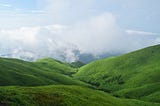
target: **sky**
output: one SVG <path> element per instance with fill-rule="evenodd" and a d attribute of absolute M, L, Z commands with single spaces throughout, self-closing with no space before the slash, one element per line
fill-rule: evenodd
<path fill-rule="evenodd" d="M 127 53 L 131 51 L 139 49 L 156 44 L 160 44 L 160 26 L 159 22 L 160 16 L 160 1 L 158 0 L 1 0 L 0 3 L 0 56 L 27 59 L 31 58 L 36 59 L 46 57 L 51 57 L 67 61 L 75 61 L 79 58 L 76 51 L 77 51 L 81 54 L 86 53 L 94 54 L 92 55 L 96 56 L 109 53 L 117 52 L 122 53 Z"/>

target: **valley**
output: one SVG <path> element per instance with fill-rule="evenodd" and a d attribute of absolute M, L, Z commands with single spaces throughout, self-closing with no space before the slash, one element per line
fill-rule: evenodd
<path fill-rule="evenodd" d="M 147 106 L 160 106 L 160 45 L 156 45 L 139 50 L 124 55 L 97 60 L 87 64 L 84 64 L 80 62 L 70 63 L 63 62 L 50 58 L 41 59 L 34 62 L 30 62 L 17 59 L 5 58 L 0 58 L 0 105 L 5 106 L 84 106 Z"/>

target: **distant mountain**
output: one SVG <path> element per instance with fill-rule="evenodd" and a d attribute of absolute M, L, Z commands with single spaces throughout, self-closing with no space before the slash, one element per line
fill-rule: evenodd
<path fill-rule="evenodd" d="M 85 82 L 89 83 L 95 86 L 99 89 L 109 92 L 116 96 L 120 97 L 133 98 L 138 98 L 142 100 L 145 100 L 155 102 L 160 102 L 160 45 L 156 45 L 156 46 L 149 47 L 141 50 L 136 51 L 131 53 L 116 57 L 108 58 L 100 60 L 95 61 L 80 68 L 78 72 L 74 75 L 74 78 L 78 79 Z"/>
<path fill-rule="evenodd" d="M 73 62 L 69 64 L 71 67 L 75 68 L 79 68 L 85 65 L 86 64 L 80 61 L 75 61 L 77 62 Z"/>
<path fill-rule="evenodd" d="M 87 63 L 97 60 L 110 57 L 117 56 L 123 54 L 123 53 L 118 52 L 120 53 L 115 52 L 112 52 L 108 53 L 104 53 L 100 55 L 96 55 L 96 56 L 92 54 L 88 53 L 77 54 L 78 60 L 79 61 L 80 61 L 87 64 Z"/>
<path fill-rule="evenodd" d="M 52 53 L 48 55 L 47 55 L 48 58 L 48 56 L 64 62 L 70 62 L 70 63 L 78 61 L 85 63 L 90 63 L 88 62 L 94 61 L 96 60 L 105 58 L 115 56 L 117 56 L 123 54 L 119 52 L 119 53 L 112 52 L 106 53 L 104 53 L 100 55 L 96 55 L 96 56 L 90 53 L 80 53 L 80 51 L 75 49 L 76 50 L 72 50 L 73 54 L 71 55 L 68 54 L 63 51 L 58 51 L 58 53 Z M 40 59 L 46 57 L 46 56 L 46 55 L 42 55 L 35 53 L 37 52 L 24 50 L 20 50 L 16 53 L 12 53 L 12 52 L 8 53 L 4 53 L 2 55 L 0 52 L 0 57 L 9 58 L 14 58 L 21 59 L 27 61 L 37 61 L 35 60 Z"/>

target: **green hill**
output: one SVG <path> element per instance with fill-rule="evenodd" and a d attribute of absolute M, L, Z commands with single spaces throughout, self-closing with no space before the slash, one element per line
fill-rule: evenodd
<path fill-rule="evenodd" d="M 77 70 L 71 67 L 70 64 L 61 62 L 61 61 L 56 60 L 52 58 L 43 58 L 45 59 L 40 59 L 35 62 L 36 66 L 37 64 L 41 69 L 48 70 L 54 70 L 59 73 L 71 76 L 72 74 L 76 73 Z"/>
<path fill-rule="evenodd" d="M 88 106 L 160 106 L 160 45 L 157 45 L 140 50 L 127 54 L 121 56 L 109 58 L 92 62 L 92 63 L 80 67 L 81 62 L 70 63 L 64 63 L 54 59 L 49 58 L 41 59 L 35 62 L 29 62 L 16 59 L 0 58 L 0 106 L 83 106 L 81 105 Z M 93 85 L 96 90 L 92 89 L 87 83 Z M 31 86 L 29 87 L 23 87 L 25 86 Z"/>
<path fill-rule="evenodd" d="M 85 65 L 86 64 L 80 61 L 75 61 L 77 62 L 73 62 L 69 64 L 71 67 L 75 68 L 79 68 Z"/>
<path fill-rule="evenodd" d="M 79 86 L 73 86 L 59 85 L 55 85 L 53 86 L 33 87 L 0 87 L 0 105 L 5 106 L 50 106 L 158 106 L 160 105 L 156 103 L 144 102 L 136 100 L 123 99 L 119 99 L 109 95 L 110 94 L 105 93 L 101 91 L 94 90 L 87 88 Z"/>
<path fill-rule="evenodd" d="M 64 74 L 70 74 L 74 72 L 75 70 L 72 68 L 68 66 L 63 63 L 58 62 L 55 60 L 46 59 L 41 62 L 40 61 L 36 62 L 28 62 L 16 59 L 0 58 L 0 84 L 1 86 L 10 85 L 15 85 L 32 86 L 43 85 L 58 84 L 81 85 L 85 85 L 85 84 L 70 77 Z"/>
<path fill-rule="evenodd" d="M 86 65 L 80 68 L 78 72 L 74 75 L 74 77 L 80 80 L 91 84 L 95 86 L 99 89 L 109 92 L 116 96 L 121 97 L 130 98 L 134 98 L 149 101 L 155 102 L 159 102 L 160 103 L 160 56 L 160 44 L 155 46 L 150 47 L 120 56 L 96 61 Z"/>

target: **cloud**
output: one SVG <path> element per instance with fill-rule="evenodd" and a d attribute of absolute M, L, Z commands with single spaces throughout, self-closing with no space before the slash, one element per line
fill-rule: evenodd
<path fill-rule="evenodd" d="M 75 24 L 69 32 L 68 36 L 71 36 L 66 38 L 69 38 L 66 40 L 71 40 L 72 43 L 77 44 L 81 51 L 84 52 L 92 53 L 97 54 L 103 53 L 110 50 L 110 48 L 114 48 L 114 45 L 113 40 L 115 39 L 119 39 L 120 36 L 122 36 L 122 32 L 123 33 L 118 26 L 116 22 L 116 19 L 114 15 L 110 13 L 105 13 L 97 16 L 91 17 L 88 20 L 79 22 Z"/>
<path fill-rule="evenodd" d="M 83 21 L 80 21 L 72 25 L 65 25 L 57 24 L 45 26 L 29 27 L 24 27 L 16 29 L 10 30 L 0 30 L 0 54 L 4 56 L 19 58 L 24 59 L 32 59 L 34 60 L 40 58 L 47 57 L 51 57 L 56 58 L 60 60 L 67 61 L 71 62 L 79 59 L 77 52 L 81 54 L 86 53 L 92 54 L 96 56 L 111 52 L 124 53 L 128 52 L 144 47 L 160 43 L 159 36 L 149 32 L 139 31 L 127 30 L 127 31 L 120 28 L 117 23 L 116 17 L 111 13 L 106 13 L 94 16 L 93 16 Z"/>
<path fill-rule="evenodd" d="M 48 57 L 52 57 L 56 58 L 60 60 L 67 61 L 75 61 L 77 58 L 75 54 L 73 54 L 74 50 L 78 49 L 72 44 L 67 43 L 69 42 L 64 42 L 64 39 L 61 39 L 61 38 L 62 30 L 66 29 L 66 26 L 60 25 L 50 25 L 52 26 L 34 27 L 25 27 L 17 29 L 9 30 L 0 30 L 0 54 L 1 56 L 17 58 L 28 60 L 34 60 L 39 58 Z"/>
<path fill-rule="evenodd" d="M 154 36 L 155 35 L 159 35 L 157 33 L 149 32 L 142 31 L 132 30 L 126 30 L 127 33 L 131 35 L 150 35 Z"/>
<path fill-rule="evenodd" d="M 6 18 L 2 13 L 3 18 L 1 17 L 0 41 L 0 55 L 3 56 L 10 57 L 19 58 L 27 60 L 34 60 L 39 58 L 48 57 L 52 57 L 60 60 L 67 61 L 71 62 L 79 59 L 79 54 L 91 54 L 95 56 L 98 56 L 109 53 L 109 54 L 116 53 L 125 53 L 145 47 L 156 44 L 160 44 L 160 39 L 159 35 L 151 32 L 132 30 L 121 29 L 121 28 L 118 24 L 116 15 L 112 13 L 106 12 L 96 12 L 99 10 L 94 10 L 97 8 L 95 0 L 37 0 L 44 6 L 43 9 L 35 9 L 30 11 L 30 13 L 22 13 L 14 15 L 10 14 L 10 15 L 6 14 Z M 5 27 L 5 26 L 11 29 L 1 29 Z M 23 9 L 18 11 L 23 12 Z"/>
<path fill-rule="evenodd" d="M 64 35 L 67 35 L 66 40 L 67 41 L 71 42 L 76 45 L 77 45 L 81 52 L 82 53 L 90 53 L 94 55 L 101 55 L 107 53 L 113 52 L 122 53 L 126 53 L 135 50 L 152 45 L 160 43 L 157 39 L 160 38 L 160 36 L 157 34 L 151 32 L 137 31 L 121 29 L 117 23 L 118 23 L 115 15 L 111 13 L 105 13 L 91 17 L 88 19 L 84 21 L 81 21 L 72 26 L 72 28 Z"/>
<path fill-rule="evenodd" d="M 10 4 L 0 4 L 0 6 L 7 7 L 12 7 L 12 5 Z"/>
<path fill-rule="evenodd" d="M 9 4 L 3 4 L 4 7 L 13 7 Z"/>
<path fill-rule="evenodd" d="M 97 12 L 93 11 L 93 7 L 94 7 L 96 3 L 95 4 L 95 0 L 75 0 L 77 1 L 73 0 L 38 0 L 39 2 L 39 6 L 40 4 L 43 8 L 45 12 L 46 11 L 49 16 L 53 19 L 55 23 L 64 24 L 72 24 L 78 20 L 82 20 L 96 13 Z"/>

